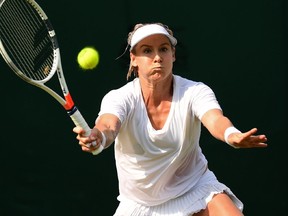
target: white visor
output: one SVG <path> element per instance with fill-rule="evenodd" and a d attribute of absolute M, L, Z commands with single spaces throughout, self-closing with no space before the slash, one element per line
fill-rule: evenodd
<path fill-rule="evenodd" d="M 145 38 L 152 35 L 158 34 L 162 34 L 168 37 L 168 38 L 173 46 L 174 46 L 177 44 L 177 40 L 173 36 L 169 34 L 165 28 L 160 25 L 156 24 L 150 24 L 146 25 L 143 25 L 145 26 L 141 27 L 135 31 L 132 37 L 130 46 L 130 52 L 136 44 Z"/>

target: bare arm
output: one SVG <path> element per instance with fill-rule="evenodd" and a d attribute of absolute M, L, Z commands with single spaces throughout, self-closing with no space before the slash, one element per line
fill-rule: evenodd
<path fill-rule="evenodd" d="M 103 114 L 98 118 L 96 123 L 94 127 L 91 132 L 90 136 L 86 137 L 84 136 L 84 132 L 85 132 L 82 128 L 78 127 L 76 127 L 72 130 L 77 134 L 78 134 L 76 138 L 78 139 L 83 151 L 87 152 L 91 152 L 98 148 L 102 142 L 104 138 L 103 135 L 105 136 L 106 140 L 106 141 L 103 146 L 105 148 L 109 147 L 114 141 L 118 133 L 121 126 L 121 123 L 119 119 L 115 115 L 111 114 Z M 90 143 L 95 142 L 93 141 L 97 142 L 95 146 L 90 145 Z"/>
<path fill-rule="evenodd" d="M 213 109 L 205 113 L 202 118 L 201 121 L 203 124 L 213 136 L 217 139 L 225 142 L 224 134 L 227 128 L 232 127 L 233 125 L 231 121 L 225 116 L 223 114 L 221 110 L 217 109 Z M 230 144 L 231 145 L 236 148 L 248 148 L 261 147 L 265 147 L 268 145 L 264 142 L 267 142 L 267 139 L 265 135 L 256 135 L 257 129 L 258 128 L 254 128 L 244 133 L 239 132 L 231 133 L 227 138 L 227 140 Z"/>

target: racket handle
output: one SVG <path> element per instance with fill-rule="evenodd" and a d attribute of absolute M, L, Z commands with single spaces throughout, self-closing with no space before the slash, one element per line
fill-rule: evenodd
<path fill-rule="evenodd" d="M 75 107 L 72 109 L 73 110 L 68 112 L 69 115 L 76 126 L 80 126 L 85 132 L 85 136 L 89 136 L 91 132 L 91 129 L 80 112 L 77 108 L 78 107 Z M 97 154 L 101 153 L 104 148 L 103 145 L 101 145 L 91 153 L 94 155 L 98 155 Z M 92 145 L 96 145 L 95 141 L 94 143 L 93 141 Z"/>

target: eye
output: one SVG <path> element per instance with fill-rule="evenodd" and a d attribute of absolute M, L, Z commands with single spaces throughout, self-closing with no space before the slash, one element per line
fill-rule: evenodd
<path fill-rule="evenodd" d="M 149 48 L 145 48 L 143 51 L 143 53 L 147 54 L 151 53 L 151 49 Z"/>
<path fill-rule="evenodd" d="M 167 47 L 163 47 L 159 50 L 162 52 L 167 52 L 168 50 L 168 48 Z"/>

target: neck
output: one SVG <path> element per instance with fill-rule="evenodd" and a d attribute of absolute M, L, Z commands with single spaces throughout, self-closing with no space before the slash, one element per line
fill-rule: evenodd
<path fill-rule="evenodd" d="M 156 83 L 151 83 L 143 81 L 140 80 L 141 88 L 144 101 L 146 105 L 150 104 L 151 105 L 156 105 L 156 106 L 162 101 L 172 101 L 173 89 L 173 77 L 172 75 L 166 78 L 166 79 Z"/>

